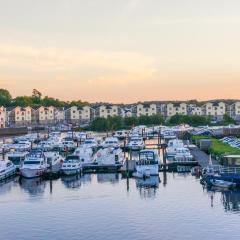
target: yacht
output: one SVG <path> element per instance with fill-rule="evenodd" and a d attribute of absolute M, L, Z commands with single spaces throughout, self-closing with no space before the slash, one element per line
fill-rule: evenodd
<path fill-rule="evenodd" d="M 9 160 L 1 160 L 0 163 L 0 180 L 3 180 L 15 174 L 16 172 L 16 168 L 14 164 Z"/>
<path fill-rule="evenodd" d="M 73 140 L 69 139 L 65 139 L 59 144 L 60 148 L 60 151 L 74 151 L 75 147 L 75 144 Z"/>
<path fill-rule="evenodd" d="M 182 140 L 176 139 L 172 139 L 174 140 L 169 140 L 167 150 L 166 148 L 167 157 L 174 157 L 176 154 L 178 148 L 183 148 L 184 146 L 184 144 Z"/>
<path fill-rule="evenodd" d="M 42 151 L 41 151 L 33 150 L 35 151 L 31 151 L 26 157 L 21 167 L 20 168 L 21 175 L 26 178 L 30 178 L 39 177 L 46 173 L 48 165 L 45 157 Z"/>
<path fill-rule="evenodd" d="M 94 159 L 94 164 L 105 166 L 103 165 L 122 165 L 122 164 L 124 160 L 124 155 L 121 149 L 120 148 L 108 147 L 109 148 L 105 148 L 98 150 L 99 151 L 95 154 Z"/>
<path fill-rule="evenodd" d="M 17 151 L 30 151 L 32 144 L 32 143 L 26 140 L 22 140 L 17 143 L 16 144 L 12 144 L 11 148 Z"/>
<path fill-rule="evenodd" d="M 127 138 L 128 136 L 128 131 L 124 130 L 119 130 L 113 133 L 115 134 L 113 136 L 119 139 L 119 140 L 123 140 Z"/>
<path fill-rule="evenodd" d="M 82 146 L 80 147 L 79 147 L 75 150 L 73 155 L 74 155 L 78 156 L 82 164 L 82 166 L 91 165 L 93 160 L 93 151 L 91 147 L 86 147 Z"/>
<path fill-rule="evenodd" d="M 136 163 L 136 170 L 133 174 L 134 177 L 145 178 L 152 176 L 157 176 L 159 173 L 160 158 L 158 154 L 157 150 L 153 149 L 149 149 L 145 150 L 141 150 L 139 154 L 139 159 Z"/>
<path fill-rule="evenodd" d="M 105 148 L 113 147 L 114 148 L 119 148 L 120 146 L 119 140 L 115 137 L 107 137 L 103 143 L 102 142 L 102 147 Z"/>
<path fill-rule="evenodd" d="M 84 142 L 82 146 L 84 148 L 91 148 L 92 150 L 96 150 L 98 147 L 98 141 L 94 138 L 87 138 Z"/>
<path fill-rule="evenodd" d="M 72 175 L 81 173 L 82 165 L 81 167 L 81 162 L 78 156 L 72 155 L 71 156 L 67 156 L 63 163 L 62 167 L 61 171 L 62 169 L 63 174 L 68 175 Z"/>
<path fill-rule="evenodd" d="M 131 138 L 127 146 L 128 149 L 133 151 L 136 150 L 138 151 L 143 149 L 144 147 L 144 143 L 143 138 L 137 135 L 138 136 L 135 136 L 131 137 Z"/>
<path fill-rule="evenodd" d="M 172 161 L 179 163 L 191 163 L 195 162 L 192 155 L 189 150 L 188 148 L 183 147 L 181 148 L 177 148 L 176 153 L 175 157 L 174 155 L 174 160 Z"/>
<path fill-rule="evenodd" d="M 26 157 L 29 152 L 25 151 L 11 151 L 13 152 L 9 152 L 7 155 L 7 159 L 11 161 L 15 166 L 18 171 L 19 169 Z"/>
<path fill-rule="evenodd" d="M 47 166 L 51 171 L 51 172 L 55 173 L 59 173 L 61 169 L 64 159 L 63 158 L 59 153 L 60 152 L 44 152 L 44 156 L 45 156 L 47 162 Z"/>

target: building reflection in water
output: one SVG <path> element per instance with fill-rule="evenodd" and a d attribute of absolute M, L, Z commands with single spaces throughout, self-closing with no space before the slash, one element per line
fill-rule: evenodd
<path fill-rule="evenodd" d="M 43 195 L 46 185 L 46 181 L 41 178 L 31 178 L 33 179 L 20 178 L 19 181 L 19 183 L 22 189 L 27 192 L 31 195 L 33 196 L 38 195 Z"/>
<path fill-rule="evenodd" d="M 140 197 L 145 199 L 148 198 L 154 198 L 156 195 L 157 190 L 159 186 L 160 180 L 159 176 L 151 176 L 151 177 L 144 179 L 136 179 L 136 186 L 140 193 Z"/>

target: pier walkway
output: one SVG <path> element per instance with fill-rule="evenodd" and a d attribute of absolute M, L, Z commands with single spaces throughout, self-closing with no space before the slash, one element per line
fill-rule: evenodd
<path fill-rule="evenodd" d="M 190 151 L 194 158 L 202 168 L 206 168 L 209 164 L 209 155 L 202 151 L 197 147 L 194 147 L 190 149 Z M 211 161 L 212 159 L 212 164 L 217 166 L 221 166 L 220 165 L 216 159 L 212 158 Z"/>

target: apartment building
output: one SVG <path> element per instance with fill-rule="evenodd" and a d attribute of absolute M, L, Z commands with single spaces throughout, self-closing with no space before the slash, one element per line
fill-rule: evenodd
<path fill-rule="evenodd" d="M 229 113 L 230 117 L 231 117 L 236 120 L 239 121 L 240 121 L 240 101 L 238 101 L 234 103 L 229 106 Z"/>
<path fill-rule="evenodd" d="M 35 111 L 33 108 L 29 107 L 16 107 L 14 108 L 9 110 L 8 113 L 8 117 L 9 125 L 12 126 L 28 126 L 35 122 L 36 118 L 35 115 Z"/>
<path fill-rule="evenodd" d="M 135 113 L 137 117 L 142 116 L 149 116 L 156 115 L 157 113 L 157 108 L 156 104 L 137 104 L 135 107 L 134 113 Z"/>
<path fill-rule="evenodd" d="M 40 107 L 36 110 L 36 122 L 39 124 L 51 124 L 55 123 L 55 108 L 53 106 L 45 107 L 42 106 Z"/>
<path fill-rule="evenodd" d="M 121 112 L 120 108 L 116 105 L 101 105 L 96 107 L 95 108 L 95 117 L 108 118 L 106 117 L 120 116 Z"/>
<path fill-rule="evenodd" d="M 2 107 L 0 107 L 0 128 L 5 128 L 6 126 L 7 119 L 7 115 L 6 108 Z"/>
<path fill-rule="evenodd" d="M 226 104 L 223 102 L 206 102 L 202 107 L 202 111 L 204 116 L 210 116 L 214 118 L 216 120 L 221 120 L 223 117 L 227 112 Z"/>
<path fill-rule="evenodd" d="M 169 117 L 179 114 L 180 115 L 187 115 L 188 111 L 187 113 L 187 104 L 185 103 L 168 103 L 166 106 L 166 116 Z"/>

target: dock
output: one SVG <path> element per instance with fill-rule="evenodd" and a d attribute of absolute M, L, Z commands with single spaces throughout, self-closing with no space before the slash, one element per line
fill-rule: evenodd
<path fill-rule="evenodd" d="M 197 147 L 194 147 L 190 149 L 190 151 L 194 158 L 202 168 L 206 168 L 209 164 L 209 155 L 202 151 Z M 211 161 L 212 159 L 212 164 L 216 166 L 220 166 L 220 165 L 216 159 L 212 158 Z"/>

